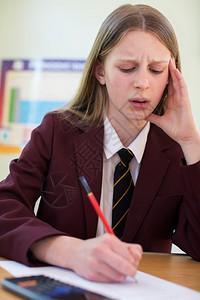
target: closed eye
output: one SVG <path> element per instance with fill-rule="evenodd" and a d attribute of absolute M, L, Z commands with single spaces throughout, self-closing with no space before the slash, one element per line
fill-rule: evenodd
<path fill-rule="evenodd" d="M 151 68 L 149 69 L 152 73 L 156 74 L 160 74 L 164 71 L 162 70 L 156 70 Z"/>
<path fill-rule="evenodd" d="M 137 68 L 135 67 L 131 67 L 133 68 L 126 68 L 128 69 L 124 68 L 120 68 L 121 71 L 125 73 L 128 73 L 133 71 Z"/>

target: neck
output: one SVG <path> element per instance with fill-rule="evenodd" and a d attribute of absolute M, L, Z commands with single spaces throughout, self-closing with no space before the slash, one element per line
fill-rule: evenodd
<path fill-rule="evenodd" d="M 123 122 L 121 122 L 117 119 L 108 117 L 110 122 L 115 130 L 118 136 L 124 147 L 128 147 L 136 138 L 140 132 L 144 127 L 146 125 L 147 121 L 143 120 L 139 121 L 135 121 L 128 119 L 123 120 Z"/>

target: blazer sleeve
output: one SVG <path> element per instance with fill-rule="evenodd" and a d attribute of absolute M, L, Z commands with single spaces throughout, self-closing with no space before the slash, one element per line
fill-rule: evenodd
<path fill-rule="evenodd" d="M 52 142 L 54 135 L 54 114 L 50 113 L 45 116 L 40 126 L 39 126 L 33 131 L 29 142 L 24 149 L 19 159 L 13 160 L 10 165 L 10 173 L 7 178 L 0 183 L 0 256 L 15 260 L 28 265 L 32 265 L 29 257 L 29 248 L 34 242 L 49 236 L 65 234 L 55 229 L 48 224 L 38 219 L 34 213 L 34 207 L 35 203 L 41 194 L 42 188 L 48 168 L 49 162 L 51 158 Z"/>
<path fill-rule="evenodd" d="M 181 169 L 183 185 L 183 201 L 180 208 L 178 222 L 173 238 L 173 242 L 189 255 L 193 258 L 200 261 L 200 161 L 192 165 L 186 166 L 182 166 Z"/>

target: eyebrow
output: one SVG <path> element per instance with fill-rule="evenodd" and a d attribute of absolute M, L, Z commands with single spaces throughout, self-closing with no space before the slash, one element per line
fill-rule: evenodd
<path fill-rule="evenodd" d="M 159 60 L 155 59 L 150 62 L 152 63 L 169 63 L 170 58 L 169 60 L 167 59 L 161 60 L 157 59 Z"/>
<path fill-rule="evenodd" d="M 161 59 L 153 59 L 148 63 L 157 63 L 155 64 L 164 63 L 169 63 L 170 58 L 169 60 L 167 59 L 159 60 Z M 137 63 L 137 60 L 135 59 L 129 59 L 123 58 L 125 59 L 120 59 L 119 58 L 118 63 L 124 63 L 122 62 L 131 63 Z"/>

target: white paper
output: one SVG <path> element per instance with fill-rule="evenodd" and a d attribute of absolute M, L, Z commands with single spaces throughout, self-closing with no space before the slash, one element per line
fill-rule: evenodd
<path fill-rule="evenodd" d="M 31 268 L 19 263 L 12 261 L 0 261 L 0 266 L 6 270 L 15 277 L 27 276 L 34 275 L 45 275 L 59 280 L 63 282 L 87 289 L 87 290 L 92 291 L 111 298 L 117 300 L 129 300 L 133 299 L 136 300 L 170 300 L 175 300 L 179 299 L 184 300 L 200 300 L 200 293 L 191 289 L 184 287 L 139 271 L 138 271 L 136 276 L 137 282 L 129 277 L 124 281 L 120 283 L 98 283 L 89 281 L 79 276 L 72 271 L 52 266 L 44 267 L 37 267 Z"/>

